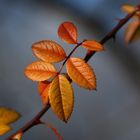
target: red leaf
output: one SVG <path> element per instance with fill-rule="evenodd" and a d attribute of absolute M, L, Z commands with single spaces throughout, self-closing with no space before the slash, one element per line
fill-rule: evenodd
<path fill-rule="evenodd" d="M 39 82 L 38 87 L 39 94 L 41 98 L 43 105 L 49 104 L 48 103 L 49 101 L 48 90 L 49 92 L 50 82 L 46 81 L 45 80 L 45 84 L 44 82 Z"/>

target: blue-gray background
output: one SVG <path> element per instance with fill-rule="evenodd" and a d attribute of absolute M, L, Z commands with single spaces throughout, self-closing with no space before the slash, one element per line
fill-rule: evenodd
<path fill-rule="evenodd" d="M 5 106 L 13 108 L 22 114 L 22 118 L 13 125 L 13 130 L 5 136 L 0 137 L 0 140 L 4 140 L 8 135 L 12 133 L 33 117 L 42 107 L 40 99 L 37 92 L 37 85 L 25 77 L 23 73 L 24 68 L 35 59 L 30 48 L 32 43 L 44 39 L 51 39 L 56 41 L 63 46 L 67 53 L 72 49 L 72 45 L 67 45 L 60 40 L 57 35 L 57 29 L 59 24 L 64 21 L 72 21 L 77 27 L 79 31 L 79 40 L 86 39 L 95 39 L 99 40 L 117 23 L 116 19 L 124 16 L 120 9 L 121 5 L 125 3 L 129 3 L 138 4 L 140 0 L 58 0 L 0 0 L 0 106 Z M 140 46 L 139 42 L 133 44 L 126 47 L 123 40 L 123 34 L 124 28 L 118 34 L 116 42 L 111 41 L 105 45 L 106 49 L 104 52 L 98 53 L 89 62 L 93 67 L 97 77 L 97 91 L 88 91 L 80 88 L 74 84 L 75 104 L 74 111 L 67 125 L 57 119 L 50 109 L 43 118 L 43 119 L 53 124 L 59 131 L 65 140 L 140 140 Z M 49 129 L 43 126 L 39 126 L 31 129 L 23 136 L 23 140 L 58 140 Z M 76 53 L 79 57 L 84 57 L 84 49 L 79 49 Z"/>

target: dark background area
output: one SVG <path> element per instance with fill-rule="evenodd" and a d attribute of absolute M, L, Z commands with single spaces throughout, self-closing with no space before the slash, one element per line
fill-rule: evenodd
<path fill-rule="evenodd" d="M 57 29 L 60 23 L 64 21 L 72 21 L 77 26 L 79 35 L 79 41 L 86 39 L 93 39 L 100 40 L 117 22 L 116 18 L 120 18 L 125 15 L 119 8 L 125 3 L 138 4 L 140 0 L 85 0 L 87 1 L 79 0 L 4 0 L 0 0 L 0 106 L 6 106 L 16 110 L 22 114 L 22 118 L 13 125 L 13 131 L 9 132 L 7 135 L 0 137 L 0 140 L 4 140 L 9 135 L 15 131 L 34 116 L 42 108 L 42 104 L 37 92 L 37 84 L 29 80 L 24 76 L 23 71 L 26 66 L 33 61 L 36 60 L 31 51 L 31 47 L 32 43 L 43 39 L 49 39 L 54 40 L 61 44 L 68 54 L 73 47 L 64 43 L 57 37 Z M 42 119 L 53 124 L 59 131 L 65 140 L 140 140 L 140 43 L 138 42 L 132 44 L 127 47 L 123 39 L 124 28 L 117 34 L 117 38 L 116 42 L 110 41 L 105 45 L 106 49 L 105 52 L 97 53 L 89 62 L 93 67 L 97 77 L 97 91 L 88 91 L 81 88 L 74 84 L 75 104 L 72 116 L 67 124 L 60 122 L 50 109 Z M 49 129 L 43 126 L 39 126 L 31 129 L 23 136 L 23 140 L 58 140 Z M 85 53 L 84 49 L 79 48 L 73 56 L 83 57 Z"/>

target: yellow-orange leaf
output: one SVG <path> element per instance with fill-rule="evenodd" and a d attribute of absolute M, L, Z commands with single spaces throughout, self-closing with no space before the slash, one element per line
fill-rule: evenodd
<path fill-rule="evenodd" d="M 122 6 L 122 11 L 124 11 L 126 13 L 131 13 L 135 11 L 136 9 L 133 5 L 127 4 L 126 4 Z M 140 12 L 139 11 L 137 12 L 136 13 L 135 17 L 140 17 Z"/>
<path fill-rule="evenodd" d="M 66 64 L 67 72 L 70 77 L 75 83 L 84 88 L 89 89 L 96 89 L 96 78 L 94 73 L 92 69 L 83 59 L 77 58 L 70 58 L 67 62 Z"/>
<path fill-rule="evenodd" d="M 130 23 L 128 25 L 125 32 L 125 42 L 128 43 L 135 41 L 140 40 L 140 21 L 139 20 L 135 20 Z"/>
<path fill-rule="evenodd" d="M 58 31 L 58 36 L 65 42 L 69 44 L 76 44 L 77 42 L 77 30 L 74 24 L 70 22 L 64 22 L 59 26 Z"/>
<path fill-rule="evenodd" d="M 2 107 L 0 107 L 0 124 L 8 124 L 12 123 L 16 121 L 20 118 L 20 114 L 15 111 L 8 108 Z"/>
<path fill-rule="evenodd" d="M 45 105 L 49 102 L 49 98 L 48 93 L 50 85 L 50 82 L 44 82 L 46 83 L 40 82 L 39 83 L 38 88 L 41 99 L 43 104 Z"/>
<path fill-rule="evenodd" d="M 11 130 L 11 127 L 8 125 L 4 124 L 0 124 L 0 136 L 5 134 Z"/>
<path fill-rule="evenodd" d="M 54 76 L 57 72 L 55 68 L 52 64 L 45 62 L 41 61 L 37 61 L 35 62 L 34 62 L 27 66 L 24 72 L 26 76 L 30 79 L 34 81 L 43 81 L 48 79 Z"/>
<path fill-rule="evenodd" d="M 21 140 L 23 133 L 20 133 L 16 134 L 13 138 L 13 140 Z"/>
<path fill-rule="evenodd" d="M 98 42 L 94 40 L 86 40 L 88 41 L 84 41 L 82 44 L 83 47 L 89 50 L 94 51 L 102 51 L 104 49 L 102 45 Z"/>
<path fill-rule="evenodd" d="M 66 58 L 66 54 L 63 48 L 57 43 L 53 41 L 49 40 L 44 40 L 33 44 L 32 47 L 33 53 L 40 59 L 46 62 L 57 62 L 61 61 Z"/>
<path fill-rule="evenodd" d="M 126 12 L 127 13 L 133 13 L 131 12 L 135 11 L 135 7 L 129 4 L 126 4 L 122 6 L 122 11 Z"/>
<path fill-rule="evenodd" d="M 52 109 L 58 117 L 60 119 L 63 121 L 67 122 L 72 112 L 73 108 L 74 100 L 73 91 L 72 87 L 70 83 L 66 78 L 66 77 L 62 75 L 58 75 L 52 82 L 50 85 L 49 94 L 49 99 L 51 106 Z"/>

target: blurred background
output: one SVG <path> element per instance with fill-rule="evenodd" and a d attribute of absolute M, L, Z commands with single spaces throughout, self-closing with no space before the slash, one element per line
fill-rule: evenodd
<path fill-rule="evenodd" d="M 104 35 L 119 21 L 115 20 L 122 17 L 125 15 L 120 9 L 121 5 L 125 3 L 138 4 L 140 0 L 85 0 L 22 0 L 0 0 L 0 106 L 4 106 L 12 108 L 23 114 L 20 120 L 13 124 L 13 131 L 9 132 L 7 135 L 0 137 L 0 140 L 4 140 L 9 135 L 14 132 L 26 122 L 30 120 L 43 107 L 37 91 L 37 84 L 29 80 L 24 76 L 23 71 L 26 66 L 33 61 L 36 60 L 31 51 L 31 44 L 40 40 L 47 39 L 55 40 L 63 46 L 67 53 L 71 50 L 73 46 L 64 43 L 57 37 L 57 29 L 60 23 L 67 21 L 71 21 L 77 26 L 79 35 L 79 41 L 86 39 L 92 39 L 101 40 Z M 123 37 L 124 28 L 117 34 L 117 38 L 115 43 L 111 40 L 105 44 L 106 50 L 103 52 L 96 54 L 89 62 L 93 67 L 97 77 L 97 91 L 88 91 L 78 87 L 73 82 L 75 98 L 75 104 L 72 116 L 67 124 L 60 122 L 50 109 L 42 119 L 53 124 L 59 131 L 65 140 L 139 140 L 140 138 L 140 42 L 133 43 L 127 47 L 124 42 Z M 31 129 L 23 136 L 23 140 L 57 140 L 56 136 L 48 129 L 43 126 L 39 126 Z M 79 48 L 73 56 L 83 57 L 86 50 Z"/>

